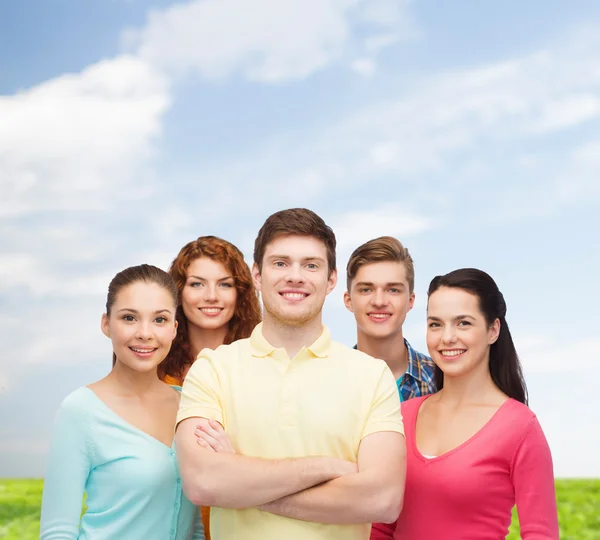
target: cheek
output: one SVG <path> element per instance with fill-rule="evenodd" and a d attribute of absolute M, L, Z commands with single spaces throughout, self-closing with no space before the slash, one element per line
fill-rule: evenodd
<path fill-rule="evenodd" d="M 435 348 L 439 342 L 440 337 L 440 333 L 432 330 L 428 328 L 426 332 L 426 343 L 428 348 L 431 349 Z"/>

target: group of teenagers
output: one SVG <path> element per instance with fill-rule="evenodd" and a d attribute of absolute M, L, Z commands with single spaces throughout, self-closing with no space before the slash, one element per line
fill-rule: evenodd
<path fill-rule="evenodd" d="M 111 280 L 100 329 L 112 341 L 113 365 L 107 377 L 72 392 L 62 403 L 56 415 L 45 477 L 40 528 L 42 540 L 200 540 L 490 540 L 506 538 L 515 504 L 523 540 L 559 539 L 551 452 L 537 418 L 527 405 L 527 391 L 518 357 L 506 320 L 506 303 L 494 280 L 486 272 L 468 267 L 435 277 L 428 287 L 426 339 L 429 356 L 415 351 L 403 335 L 403 323 L 415 300 L 413 259 L 399 240 L 385 235 L 355 248 L 347 265 L 344 304 L 356 319 L 357 337 L 354 347 L 335 342 L 322 322 L 322 306 L 338 281 L 335 232 L 313 211 L 296 207 L 271 214 L 256 236 L 253 267 L 249 269 L 239 248 L 215 236 L 202 236 L 183 247 L 167 271 L 145 264 L 124 269 Z"/>

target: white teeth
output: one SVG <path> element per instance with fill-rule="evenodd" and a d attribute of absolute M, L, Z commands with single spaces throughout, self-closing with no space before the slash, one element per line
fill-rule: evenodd
<path fill-rule="evenodd" d="M 203 312 L 211 314 L 215 314 L 220 312 L 223 310 L 220 308 L 200 308 Z"/>
<path fill-rule="evenodd" d="M 441 354 L 445 356 L 457 356 L 466 351 L 464 350 L 443 350 L 445 351 L 441 351 Z"/>
<path fill-rule="evenodd" d="M 153 351 L 155 349 L 139 349 L 131 347 L 131 350 L 135 351 L 133 352 L 144 353 L 148 353 Z"/>
<path fill-rule="evenodd" d="M 300 300 L 304 298 L 306 296 L 302 293 L 283 293 L 283 296 L 288 299 L 296 300 Z"/>
<path fill-rule="evenodd" d="M 389 317 L 390 315 L 391 314 L 376 313 L 372 313 L 368 316 L 379 319 L 384 319 Z"/>

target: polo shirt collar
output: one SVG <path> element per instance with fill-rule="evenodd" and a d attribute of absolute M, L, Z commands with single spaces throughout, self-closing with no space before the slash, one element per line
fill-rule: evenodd
<path fill-rule="evenodd" d="M 270 344 L 264 336 L 262 330 L 263 323 L 261 322 L 254 329 L 250 337 L 250 343 L 252 355 L 258 357 L 266 357 L 272 354 L 276 349 L 274 346 Z M 331 343 L 331 338 L 329 330 L 326 326 L 323 326 L 321 334 L 314 343 L 305 348 L 315 356 L 322 358 L 328 356 Z"/>

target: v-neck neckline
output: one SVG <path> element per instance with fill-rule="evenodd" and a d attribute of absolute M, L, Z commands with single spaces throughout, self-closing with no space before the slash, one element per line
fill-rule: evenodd
<path fill-rule="evenodd" d="M 499 407 L 483 426 L 467 439 L 457 446 L 437 456 L 427 457 L 422 454 L 417 445 L 417 436 L 416 429 L 419 412 L 423 404 L 432 395 L 428 395 L 419 403 L 413 420 L 413 432 L 412 449 L 416 456 L 422 461 L 426 463 L 433 463 L 444 459 L 453 455 L 468 445 L 480 436 L 483 432 L 487 431 L 488 427 L 505 407 L 514 400 L 510 398 L 503 402 Z"/>
<path fill-rule="evenodd" d="M 89 386 L 83 387 L 89 392 L 96 401 L 100 403 L 103 408 L 131 430 L 136 432 L 142 435 L 149 440 L 154 442 L 164 448 L 171 451 L 173 448 L 175 441 L 174 436 L 170 446 L 161 441 L 143 430 L 132 424 L 126 420 L 104 402 Z"/>

